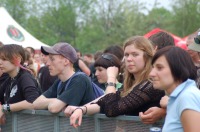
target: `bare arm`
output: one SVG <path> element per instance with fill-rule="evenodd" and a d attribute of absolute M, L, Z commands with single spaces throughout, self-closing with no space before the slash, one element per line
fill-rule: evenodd
<path fill-rule="evenodd" d="M 75 128 L 81 125 L 82 121 L 82 116 L 85 114 L 91 115 L 97 113 L 101 112 L 100 111 L 100 106 L 96 104 L 87 104 L 81 107 L 71 106 L 69 106 L 67 107 L 64 112 L 66 116 L 70 116 L 70 125 L 71 125 Z"/>
<path fill-rule="evenodd" d="M 100 111 L 100 107 L 96 104 L 95 104 L 98 100 L 104 96 L 104 95 L 88 103 L 81 107 L 82 109 L 83 107 L 83 110 L 84 114 L 91 115 L 99 112 Z M 71 116 L 76 108 L 78 108 L 78 106 L 73 106 L 69 105 L 69 107 L 68 105 L 64 112 L 67 117 Z M 86 106 L 87 108 L 87 113 L 86 110 Z"/>
<path fill-rule="evenodd" d="M 27 109 L 33 109 L 33 104 L 28 102 L 25 100 L 23 101 L 22 101 L 12 104 L 10 104 L 10 110 L 13 112 L 22 110 Z"/>
<path fill-rule="evenodd" d="M 87 66 L 83 61 L 79 59 L 79 60 L 78 64 L 81 70 L 89 76 L 90 74 L 90 70 Z"/>
<path fill-rule="evenodd" d="M 66 104 L 60 100 L 56 98 L 46 98 L 46 97 L 42 95 L 36 99 L 33 103 L 34 109 L 47 109 L 51 112 L 53 113 L 57 113 L 61 111 L 67 104 Z"/>
<path fill-rule="evenodd" d="M 107 68 L 107 81 L 108 83 L 111 82 L 116 84 L 117 82 L 117 76 L 119 71 L 118 68 L 113 66 L 114 67 L 111 67 Z M 116 93 L 116 88 L 113 86 L 107 86 L 105 92 L 106 94 L 111 93 Z"/>
<path fill-rule="evenodd" d="M 186 109 L 188 110 L 184 110 L 181 115 L 181 120 L 184 131 L 185 132 L 199 132 L 200 128 L 199 121 L 200 123 L 200 112 L 199 112 L 192 110 Z"/>
<path fill-rule="evenodd" d="M 11 113 L 12 112 L 28 109 L 33 109 L 33 104 L 28 102 L 25 100 L 24 101 L 16 102 L 18 103 L 9 104 L 10 108 Z M 0 124 L 5 124 L 5 116 L 3 111 L 2 110 L 2 105 L 0 105 Z"/>

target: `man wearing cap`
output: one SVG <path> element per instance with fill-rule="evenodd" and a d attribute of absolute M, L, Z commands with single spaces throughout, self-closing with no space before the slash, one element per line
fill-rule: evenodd
<path fill-rule="evenodd" d="M 75 50 L 70 44 L 66 43 L 58 43 L 51 47 L 46 47 L 42 46 L 41 48 L 41 52 L 46 55 L 49 55 L 49 60 L 48 58 L 47 64 L 51 76 L 58 76 L 58 78 L 50 88 L 34 101 L 33 104 L 35 109 L 48 109 L 50 112 L 55 113 L 59 112 L 65 107 L 68 105 L 72 105 L 79 106 L 83 105 L 93 100 L 94 96 L 92 86 L 90 81 L 88 77 L 82 74 L 75 75 L 74 69 L 73 68 L 73 64 L 77 59 L 77 55 Z"/>
<path fill-rule="evenodd" d="M 194 63 L 197 68 L 197 80 L 196 78 L 197 87 L 200 88 L 200 29 L 199 29 L 196 37 L 194 37 L 193 43 L 191 43 L 188 47 L 189 51 L 188 49 L 188 52 L 192 58 Z"/>
<path fill-rule="evenodd" d="M 193 61 L 196 66 L 199 67 L 200 65 L 200 55 L 199 57 L 200 49 L 200 32 L 196 32 L 198 33 L 195 33 L 189 36 L 187 40 L 188 50 L 188 52 L 192 58 Z M 198 31 L 200 31 L 199 29 Z"/>

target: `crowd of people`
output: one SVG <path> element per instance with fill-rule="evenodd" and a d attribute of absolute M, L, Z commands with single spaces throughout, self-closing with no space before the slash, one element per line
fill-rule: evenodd
<path fill-rule="evenodd" d="M 189 36 L 187 47 L 188 45 L 188 51 L 175 46 L 173 37 L 165 32 L 161 31 L 147 38 L 140 36 L 134 36 L 129 38 L 124 42 L 123 47 L 116 45 L 110 46 L 103 51 L 98 51 L 94 54 L 86 54 L 82 55 L 80 51 L 69 44 L 65 42 L 60 42 L 50 47 L 41 46 L 41 54 L 35 54 L 34 49 L 30 47 L 22 48 L 21 46 L 14 44 L 0 46 L 0 115 L 0 125 L 6 124 L 6 113 L 29 109 L 41 109 L 50 111 L 52 113 L 57 113 L 63 111 L 70 120 L 70 124 L 75 128 L 81 125 L 83 115 L 91 115 L 97 113 L 102 113 L 109 117 L 115 117 L 119 115 L 130 115 L 139 116 L 141 120 L 144 124 L 152 124 L 165 117 L 165 121 L 162 130 L 164 132 L 183 132 L 197 132 L 200 128 L 198 124 L 200 120 L 200 93 L 199 89 L 200 85 L 200 31 L 194 38 Z M 96 98 L 94 93 L 93 82 L 97 85 L 99 89 L 104 90 L 104 94 L 100 97 Z"/>

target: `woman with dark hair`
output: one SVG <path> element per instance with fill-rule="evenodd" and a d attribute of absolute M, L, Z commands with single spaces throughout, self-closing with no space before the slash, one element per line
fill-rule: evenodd
<path fill-rule="evenodd" d="M 165 101 L 161 100 L 161 106 L 167 108 L 167 114 L 165 120 L 164 126 L 162 131 L 165 132 L 169 131 L 170 132 L 196 132 L 200 130 L 200 124 L 199 126 L 200 118 L 200 92 L 196 85 L 194 80 L 196 79 L 197 75 L 196 68 L 190 56 L 187 52 L 180 48 L 172 46 L 173 47 L 169 46 L 162 49 L 158 50 L 153 58 L 152 62 L 153 68 L 150 73 L 150 77 L 152 81 L 153 85 L 155 89 L 165 90 L 166 94 L 169 96 L 169 100 Z"/>
<path fill-rule="evenodd" d="M 135 36 L 130 38 L 125 42 L 124 47 L 125 74 L 124 78 L 125 78 L 123 85 L 123 89 L 117 91 L 115 90 L 116 86 L 115 84 L 116 76 L 116 71 L 108 72 L 113 74 L 108 74 L 108 78 L 107 83 L 109 84 L 106 89 L 108 94 L 95 100 L 91 103 L 89 103 L 81 107 L 69 106 L 65 109 L 66 116 L 70 116 L 70 124 L 75 127 L 81 126 L 81 121 L 83 114 L 87 114 L 91 115 L 100 112 L 105 114 L 109 117 L 114 117 L 120 115 L 138 115 L 140 111 L 146 111 L 150 107 L 155 106 L 159 106 L 160 99 L 164 96 L 164 91 L 154 89 L 152 83 L 148 80 L 148 76 L 151 70 L 151 62 L 153 55 L 153 48 L 149 40 L 141 36 Z M 78 125 L 76 122 L 78 119 Z"/>
<path fill-rule="evenodd" d="M 30 72 L 24 67 L 23 66 L 25 59 L 25 53 L 24 49 L 20 46 L 18 45 L 12 44 L 10 45 L 5 45 L 1 47 L 0 48 L 0 69 L 1 69 L 3 73 L 7 73 L 9 76 L 0 87 L 0 103 L 1 101 L 0 110 L 0 118 L 2 119 L 4 114 L 4 113 L 18 111 L 26 109 L 33 109 L 32 101 L 33 102 L 38 96 L 39 98 L 40 92 L 37 83 L 37 82 Z M 5 120 L 1 120 L 0 124 L 4 123 L 4 121 Z"/>
<path fill-rule="evenodd" d="M 120 60 L 114 55 L 112 54 L 107 53 L 103 54 L 95 61 L 94 66 L 96 70 L 95 75 L 96 76 L 99 83 L 101 84 L 105 84 L 105 86 L 104 91 L 107 85 L 107 80 L 109 83 L 109 79 L 113 79 L 113 78 L 109 78 L 111 77 L 115 77 L 114 78 L 113 83 L 117 84 L 116 85 L 116 90 L 122 87 L 122 85 L 119 81 L 118 83 L 117 75 L 118 77 L 118 72 L 120 68 L 121 64 Z M 106 93 L 108 92 L 107 90 Z"/>
<path fill-rule="evenodd" d="M 124 54 L 124 52 L 122 47 L 118 45 L 112 45 L 108 47 L 104 50 L 104 53 L 109 53 L 114 55 L 122 62 L 123 62 Z M 118 78 L 119 82 L 123 82 L 124 78 L 123 79 L 124 71 L 124 63 L 122 63 L 121 68 L 120 67 Z"/>

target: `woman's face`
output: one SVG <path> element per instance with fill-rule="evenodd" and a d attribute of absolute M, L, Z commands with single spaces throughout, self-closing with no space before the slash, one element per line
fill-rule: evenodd
<path fill-rule="evenodd" d="M 106 69 L 102 67 L 98 66 L 94 69 L 96 69 L 95 75 L 97 78 L 99 83 L 106 83 L 107 81 L 107 69 Z"/>
<path fill-rule="evenodd" d="M 153 86 L 155 89 L 166 90 L 167 94 L 170 94 L 176 87 L 178 85 L 177 82 L 175 82 L 171 72 L 171 70 L 167 61 L 165 57 L 163 56 L 161 56 L 154 62 L 153 67 L 151 71 L 149 77 L 150 75 L 151 81 L 152 79 Z"/>
<path fill-rule="evenodd" d="M 2 73 L 8 73 L 8 74 L 12 72 L 14 72 L 12 71 L 16 69 L 16 66 L 14 64 L 7 60 L 3 59 L 0 58 L 0 69 Z"/>
<path fill-rule="evenodd" d="M 128 71 L 133 74 L 135 75 L 139 74 L 138 75 L 141 73 L 145 66 L 144 55 L 144 51 L 141 50 L 136 48 L 133 44 L 128 46 L 127 46 L 124 51 L 124 54 L 125 66 Z"/>

